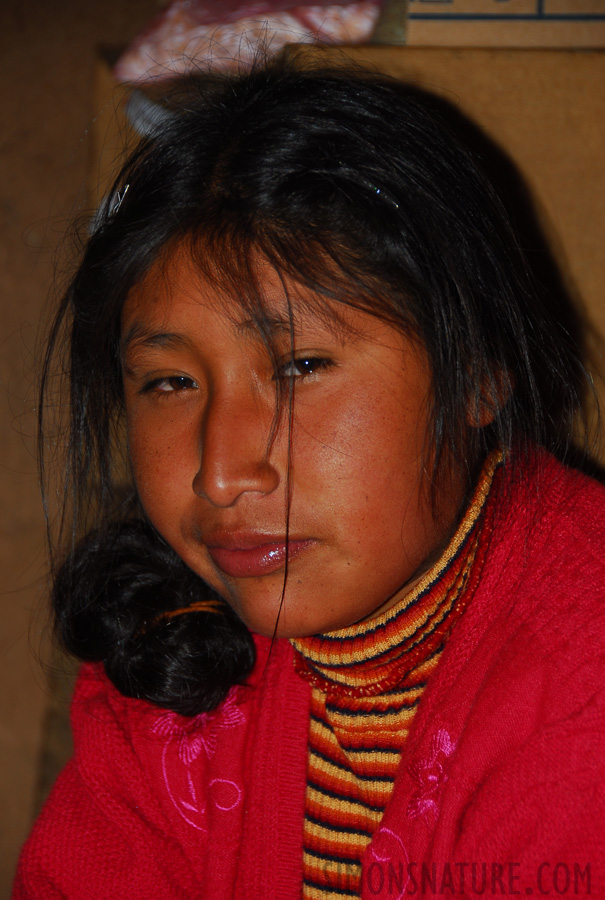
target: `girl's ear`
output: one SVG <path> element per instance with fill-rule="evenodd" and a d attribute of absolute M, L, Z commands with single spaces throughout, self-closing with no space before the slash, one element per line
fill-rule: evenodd
<path fill-rule="evenodd" d="M 491 424 L 510 398 L 514 388 L 514 379 L 509 371 L 498 369 L 487 373 L 483 378 L 480 391 L 472 400 L 467 412 L 467 421 L 470 426 L 476 428 L 483 428 Z"/>

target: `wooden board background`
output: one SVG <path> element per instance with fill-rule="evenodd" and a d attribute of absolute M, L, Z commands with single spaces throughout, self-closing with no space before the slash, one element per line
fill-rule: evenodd
<path fill-rule="evenodd" d="M 543 48 L 548 47 L 605 47 L 605 0 L 409 0 L 407 42 L 411 46 L 494 46 Z"/>

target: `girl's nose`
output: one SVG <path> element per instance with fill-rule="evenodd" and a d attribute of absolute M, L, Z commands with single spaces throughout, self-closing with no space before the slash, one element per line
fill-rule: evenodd
<path fill-rule="evenodd" d="M 236 503 L 241 496 L 247 493 L 268 494 L 276 490 L 280 482 L 280 475 L 273 458 L 280 437 L 274 432 L 276 426 L 274 410 L 262 409 L 262 401 L 248 392 L 241 392 L 239 397 L 212 398 L 205 411 L 200 442 L 200 464 L 193 480 L 193 491 L 216 507 L 229 507 Z"/>

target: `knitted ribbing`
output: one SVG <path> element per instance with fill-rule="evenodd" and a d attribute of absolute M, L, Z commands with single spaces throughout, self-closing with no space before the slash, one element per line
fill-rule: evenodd
<path fill-rule="evenodd" d="M 390 798 L 401 752 L 424 688 L 437 665 L 448 634 L 473 595 L 489 538 L 491 516 L 486 502 L 501 455 L 493 454 L 486 464 L 466 512 L 445 552 L 407 596 L 391 609 L 371 620 L 328 634 L 293 640 L 296 670 L 312 684 L 307 787 L 304 830 L 303 900 L 333 900 L 360 895 L 361 859 Z"/>

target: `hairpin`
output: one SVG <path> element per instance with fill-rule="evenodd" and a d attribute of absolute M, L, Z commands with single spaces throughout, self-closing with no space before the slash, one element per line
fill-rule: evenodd
<path fill-rule="evenodd" d="M 188 613 L 197 612 L 203 612 L 217 614 L 224 614 L 225 603 L 220 599 L 210 598 L 210 599 L 193 602 L 187 606 L 162 612 L 150 621 L 144 621 L 138 634 L 143 635 L 147 633 L 148 629 L 164 622 L 170 622 L 175 618 Z"/>
<path fill-rule="evenodd" d="M 203 612 L 216 613 L 220 614 L 224 611 L 225 605 L 222 600 L 212 598 L 210 599 L 193 602 L 187 606 L 172 610 L 165 611 L 153 619 L 152 625 L 164 620 L 169 620 L 175 617 L 192 612 Z"/>
<path fill-rule="evenodd" d="M 114 197 L 110 203 L 109 214 L 110 217 L 114 215 L 118 212 L 127 193 L 129 189 L 129 183 L 126 183 L 123 187 L 119 189 L 115 192 Z"/>

